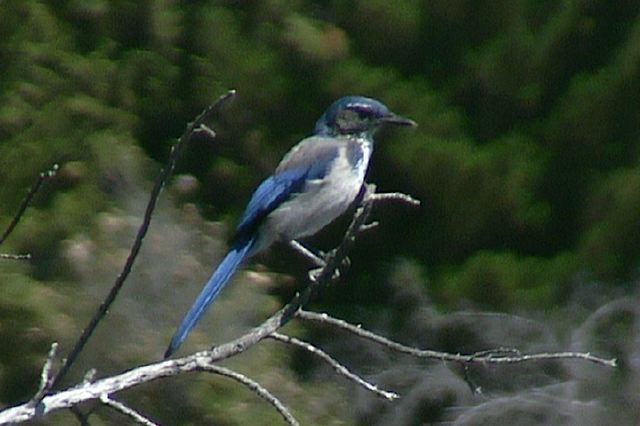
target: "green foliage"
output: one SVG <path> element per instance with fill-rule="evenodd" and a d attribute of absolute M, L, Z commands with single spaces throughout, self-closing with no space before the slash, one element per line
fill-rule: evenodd
<path fill-rule="evenodd" d="M 640 231 L 640 174 L 638 170 L 634 169 L 622 169 L 616 173 L 609 176 L 596 187 L 588 203 L 589 208 L 583 215 L 584 231 L 582 240 L 579 245 L 579 252 L 583 263 L 589 266 L 598 279 L 612 281 L 624 277 L 637 268 L 640 255 L 640 248 L 637 243 L 637 237 Z"/>
<path fill-rule="evenodd" d="M 52 308 L 55 302 L 55 294 L 47 287 L 26 278 L 16 270 L 11 272 L 6 270 L 3 274 L 2 289 L 0 293 L 0 316 L 2 320 L 0 327 L 0 339 L 3 343 L 3 349 L 0 353 L 0 401 L 14 401 L 25 400 L 31 397 L 40 380 L 39 372 L 46 353 L 51 342 L 48 336 L 51 331 L 50 325 L 46 319 L 52 317 L 55 312 Z"/>
<path fill-rule="evenodd" d="M 627 292 L 640 267 L 640 175 L 638 171 L 640 129 L 640 12 L 637 2 L 573 1 L 334 1 L 204 1 L 0 0 L 0 225 L 7 224 L 37 174 L 60 162 L 60 175 L 42 192 L 2 251 L 33 253 L 29 267 L 14 269 L 3 262 L 0 304 L 0 342 L 13 341 L 26 355 L 0 350 L 0 401 L 26 398 L 36 376 L 18 384 L 18 378 L 36 371 L 33 355 L 45 353 L 50 338 L 25 336 L 17 331 L 42 327 L 45 317 L 61 318 L 64 304 L 47 304 L 43 294 L 65 297 L 80 287 L 65 247 L 82 240 L 99 242 L 97 227 L 116 210 L 138 216 L 146 184 L 156 167 L 144 159 L 164 160 L 174 139 L 195 114 L 229 88 L 238 89 L 238 99 L 225 109 L 214 126 L 219 135 L 213 143 L 202 138 L 193 141 L 178 170 L 195 176 L 201 184 L 186 200 L 196 202 L 203 212 L 232 226 L 254 188 L 290 146 L 309 132 L 328 102 L 347 94 L 372 95 L 420 124 L 416 131 L 396 130 L 380 134 L 370 178 L 382 188 L 410 193 L 423 201 L 422 208 L 380 207 L 381 225 L 366 241 L 366 250 L 355 252 L 349 285 L 335 289 L 323 297 L 338 313 L 395 312 L 388 302 L 390 276 L 408 260 L 416 265 L 415 281 L 442 307 L 475 305 L 510 311 L 562 305 L 589 280 Z M 191 404 L 202 409 L 184 421 L 198 423 L 211 411 L 218 422 L 227 413 L 225 400 L 204 408 L 199 400 Z M 52 332 L 65 337 L 85 319 L 66 319 Z M 335 229 L 320 245 L 334 243 L 342 229 Z M 249 411 L 236 417 L 238 424 L 260 414 Z M 264 365 L 280 355 L 270 352 L 257 362 Z M 307 417 L 321 425 L 328 422 L 315 412 Z M 203 390 L 205 395 L 221 393 L 219 388 Z"/>
<path fill-rule="evenodd" d="M 522 301 L 543 307 L 550 300 L 559 300 L 562 288 L 569 283 L 574 270 L 569 269 L 572 265 L 571 259 L 563 255 L 551 260 L 530 257 L 526 258 L 519 258 L 510 253 L 479 252 L 471 257 L 459 268 L 449 274 L 445 273 L 440 281 L 436 285 L 443 293 L 448 303 L 454 305 L 461 300 L 470 299 L 475 301 L 486 308 L 505 310 L 515 307 L 522 306 Z"/>

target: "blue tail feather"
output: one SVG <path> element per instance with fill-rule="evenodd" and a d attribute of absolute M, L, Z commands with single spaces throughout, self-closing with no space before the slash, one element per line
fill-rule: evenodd
<path fill-rule="evenodd" d="M 220 264 L 213 274 L 184 318 L 181 324 L 174 335 L 164 355 L 165 359 L 169 357 L 178 349 L 189 333 L 194 327 L 207 309 L 216 298 L 227 282 L 229 281 L 245 258 L 250 254 L 255 242 L 255 238 L 250 238 L 236 243 Z"/>

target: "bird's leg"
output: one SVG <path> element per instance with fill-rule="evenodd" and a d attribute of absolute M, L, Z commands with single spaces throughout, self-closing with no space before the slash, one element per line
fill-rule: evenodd
<path fill-rule="evenodd" d="M 345 256 L 341 263 L 338 267 L 333 273 L 332 280 L 334 281 L 340 278 L 340 276 L 348 270 L 351 264 L 350 258 Z M 316 282 L 319 275 L 323 271 L 323 266 L 321 266 L 310 270 L 308 274 L 311 281 Z M 331 256 L 334 254 L 333 251 L 326 255 Z"/>
<path fill-rule="evenodd" d="M 349 257 L 345 256 L 336 270 L 333 276 L 333 279 L 336 280 L 343 274 L 347 272 L 351 265 L 351 261 Z"/>
<path fill-rule="evenodd" d="M 316 267 L 312 269 L 308 273 L 309 278 L 312 282 L 316 282 L 318 276 L 321 271 L 326 265 L 326 261 L 324 260 L 325 254 L 323 252 L 309 248 L 300 242 L 296 240 L 292 240 L 288 243 L 293 249 L 301 254 L 312 262 Z"/>
<path fill-rule="evenodd" d="M 288 243 L 293 249 L 301 254 L 306 258 L 310 260 L 314 265 L 320 268 L 326 266 L 325 257 L 325 253 L 316 249 L 312 249 L 306 246 L 297 240 L 292 240 Z"/>
<path fill-rule="evenodd" d="M 325 259 L 328 253 L 315 249 L 313 249 L 303 244 L 297 240 L 292 240 L 288 243 L 294 250 L 302 254 L 306 258 L 310 260 L 316 267 L 310 270 L 308 274 L 311 281 L 315 282 L 319 274 L 326 265 Z M 340 274 L 348 269 L 350 265 L 350 260 L 347 256 L 343 261 L 339 269 L 336 270 L 334 274 L 333 279 L 339 278 Z"/>

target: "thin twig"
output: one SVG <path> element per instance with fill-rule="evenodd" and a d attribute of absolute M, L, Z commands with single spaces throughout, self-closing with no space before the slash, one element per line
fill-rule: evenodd
<path fill-rule="evenodd" d="M 0 253 L 0 259 L 7 260 L 27 260 L 31 259 L 31 254 L 10 254 Z"/>
<path fill-rule="evenodd" d="M 100 400 L 103 404 L 124 415 L 128 417 L 137 423 L 146 426 L 158 426 L 158 424 L 148 419 L 140 414 L 136 411 L 122 403 L 113 399 L 107 394 L 103 394 L 100 398 Z"/>
<path fill-rule="evenodd" d="M 82 382 L 84 385 L 89 384 L 95 381 L 97 373 L 97 371 L 95 368 L 91 368 L 84 374 Z"/>
<path fill-rule="evenodd" d="M 215 139 L 217 135 L 213 129 L 209 128 L 206 124 L 202 123 L 198 128 L 194 129 L 194 133 L 203 133 L 207 135 L 211 140 Z"/>
<path fill-rule="evenodd" d="M 58 346 L 58 342 L 54 342 L 51 346 L 44 364 L 41 371 L 41 375 L 39 387 L 36 393 L 33 397 L 30 402 L 34 406 L 38 404 L 41 399 L 48 393 L 51 388 L 53 382 L 52 381 L 53 376 L 52 371 L 53 361 L 54 361 Z"/>
<path fill-rule="evenodd" d="M 392 192 L 388 193 L 380 193 L 372 194 L 370 198 L 374 201 L 399 201 L 415 206 L 420 206 L 421 202 L 407 194 L 402 193 L 398 192 Z"/>
<path fill-rule="evenodd" d="M 395 351 L 420 358 L 463 363 L 512 364 L 538 360 L 567 359 L 581 359 L 611 367 L 617 367 L 616 359 L 605 359 L 591 355 L 590 353 L 572 352 L 541 353 L 525 355 L 508 356 L 504 349 L 484 351 L 468 355 L 457 354 L 428 350 L 423 350 L 403 345 L 347 322 L 327 315 L 303 310 L 299 310 L 295 315 L 303 320 L 332 325 L 361 337 L 377 343 Z"/>
<path fill-rule="evenodd" d="M 45 181 L 55 176 L 59 168 L 59 164 L 54 164 L 48 171 L 40 173 L 35 183 L 28 192 L 24 199 L 22 201 L 14 217 L 0 237 L 0 244 L 1 246 L 14 230 L 23 216 L 36 194 L 40 189 Z M 31 254 L 6 254 L 0 253 L 0 259 L 7 260 L 27 260 L 31 259 Z"/>
<path fill-rule="evenodd" d="M 368 382 L 359 376 L 353 373 L 321 349 L 307 342 L 294 337 L 275 332 L 268 337 L 278 341 L 292 345 L 301 348 L 325 361 L 339 374 L 354 382 L 365 389 L 387 400 L 391 401 L 399 398 L 399 395 L 393 392 L 380 389 L 375 385 Z"/>
<path fill-rule="evenodd" d="M 36 194 L 40 189 L 43 183 L 47 180 L 55 176 L 59 168 L 59 164 L 54 164 L 48 171 L 40 173 L 40 174 L 35 183 L 28 192 L 24 199 L 22 201 L 17 212 L 0 238 L 0 245 L 2 245 L 7 238 L 13 231 L 21 219 Z"/>
<path fill-rule="evenodd" d="M 360 232 L 366 232 L 376 228 L 379 226 L 379 222 L 378 221 L 375 221 L 368 223 L 361 226 L 360 228 Z"/>
<path fill-rule="evenodd" d="M 472 378 L 470 372 L 470 368 L 469 368 L 471 364 L 467 363 L 463 363 L 463 379 L 468 386 L 470 391 L 474 394 L 480 395 L 484 394 L 483 393 L 482 387 L 476 384 L 476 383 Z"/>
<path fill-rule="evenodd" d="M 135 260 L 140 250 L 144 238 L 149 228 L 153 212 L 163 186 L 173 172 L 178 158 L 196 129 L 201 128 L 202 124 L 224 103 L 235 95 L 235 91 L 231 90 L 220 98 L 213 104 L 208 107 L 189 125 L 172 150 L 165 168 L 160 172 L 150 196 L 143 219 L 128 257 L 121 272 L 116 279 L 109 293 L 101 304 L 86 328 L 85 328 L 54 379 L 53 387 L 58 386 L 85 346 L 100 322 L 107 312 L 119 293 L 132 269 Z"/>
<path fill-rule="evenodd" d="M 273 406 L 281 415 L 288 424 L 292 426 L 299 426 L 299 422 L 294 417 L 284 404 L 276 397 L 260 384 L 246 376 L 242 374 L 226 368 L 209 364 L 198 366 L 197 370 L 204 371 L 228 377 L 242 384 L 250 389 L 250 390 Z"/>

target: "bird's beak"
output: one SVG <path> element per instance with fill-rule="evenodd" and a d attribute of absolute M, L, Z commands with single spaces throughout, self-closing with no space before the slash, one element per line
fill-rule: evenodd
<path fill-rule="evenodd" d="M 381 119 L 382 122 L 401 126 L 408 126 L 413 127 L 418 126 L 416 122 L 410 119 L 391 113 L 391 114 L 386 116 Z"/>

